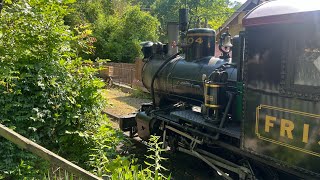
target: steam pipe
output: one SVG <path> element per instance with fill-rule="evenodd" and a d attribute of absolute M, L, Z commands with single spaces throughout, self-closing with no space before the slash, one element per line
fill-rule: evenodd
<path fill-rule="evenodd" d="M 225 124 L 226 118 L 227 120 L 227 115 L 230 109 L 231 105 L 232 102 L 235 94 L 230 92 L 228 93 L 229 95 L 229 100 L 224 113 L 223 116 L 223 117 L 219 125 L 219 128 L 223 128 Z M 220 133 L 217 133 L 215 137 L 212 139 L 218 140 L 220 136 Z"/>

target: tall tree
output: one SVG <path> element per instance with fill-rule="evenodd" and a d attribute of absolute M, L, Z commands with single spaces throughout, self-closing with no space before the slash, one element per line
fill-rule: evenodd
<path fill-rule="evenodd" d="M 218 29 L 225 21 L 235 11 L 238 6 L 239 8 L 239 3 L 235 3 L 228 0 L 143 0 L 142 6 L 151 5 L 151 14 L 156 17 L 157 17 L 161 24 L 162 35 L 164 35 L 166 30 L 166 23 L 171 21 L 178 22 L 178 12 L 179 8 L 183 8 L 187 7 L 189 9 L 190 15 L 191 20 L 195 21 L 199 17 L 203 19 L 206 18 L 210 27 L 214 29 Z"/>
<path fill-rule="evenodd" d="M 208 20 L 208 22 L 211 28 L 216 29 L 217 29 L 231 16 L 235 9 L 231 8 L 232 3 L 229 2 L 231 1 L 225 0 L 200 0 L 197 8 L 195 12 L 196 15 L 202 17 L 207 18 Z"/>
<path fill-rule="evenodd" d="M 119 19 L 119 25 L 115 27 L 115 28 L 111 33 L 107 43 L 107 50 L 112 60 L 119 62 L 129 62 L 133 60 L 141 54 L 141 48 L 139 44 L 143 41 L 147 41 L 148 40 L 152 41 L 156 41 L 158 37 L 157 35 L 158 25 L 159 24 L 156 18 L 152 17 L 149 13 L 141 11 L 139 7 L 135 6 L 127 9 L 127 10 Z"/>
<path fill-rule="evenodd" d="M 85 54 L 81 55 L 85 58 L 89 58 L 93 59 L 97 58 L 110 59 L 116 62 L 132 62 L 137 57 L 141 55 L 141 48 L 138 44 L 142 41 L 149 40 L 157 40 L 157 34 L 158 22 L 156 18 L 152 17 L 149 13 L 141 11 L 138 6 L 131 6 L 132 1 L 126 0 L 115 0 L 111 1 L 99 0 L 80 0 L 73 5 L 74 13 L 67 17 L 66 20 L 69 25 L 76 27 L 80 24 L 90 24 L 93 31 L 92 35 L 94 39 L 93 45 L 95 46 L 95 51 L 89 57 Z"/>

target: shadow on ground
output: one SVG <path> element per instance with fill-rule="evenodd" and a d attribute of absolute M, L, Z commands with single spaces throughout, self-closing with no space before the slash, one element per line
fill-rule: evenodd
<path fill-rule="evenodd" d="M 152 100 L 146 99 L 140 99 L 133 96 L 125 96 L 123 97 L 118 97 L 114 98 L 115 100 L 120 101 L 127 104 L 128 105 L 137 109 L 139 109 L 141 105 L 141 104 L 149 102 L 153 101 Z"/>

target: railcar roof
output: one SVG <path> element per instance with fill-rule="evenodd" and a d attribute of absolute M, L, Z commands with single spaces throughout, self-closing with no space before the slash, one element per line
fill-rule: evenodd
<path fill-rule="evenodd" d="M 316 15 L 320 19 L 320 0 L 276 0 L 274 1 L 268 1 L 258 6 L 246 15 L 243 19 L 243 24 L 245 27 L 250 26 L 257 26 L 267 24 L 293 23 L 294 22 L 302 22 L 315 16 Z"/>

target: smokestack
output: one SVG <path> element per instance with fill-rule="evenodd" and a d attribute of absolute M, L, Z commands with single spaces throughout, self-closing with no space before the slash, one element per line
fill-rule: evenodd
<path fill-rule="evenodd" d="M 177 53 L 178 52 L 178 48 L 177 46 L 178 42 L 179 30 L 179 24 L 176 22 L 168 22 L 167 25 L 168 44 L 168 55 L 171 56 Z"/>
<path fill-rule="evenodd" d="M 188 9 L 184 8 L 180 9 L 179 10 L 179 25 L 180 31 L 184 32 L 187 31 L 188 21 Z"/>

